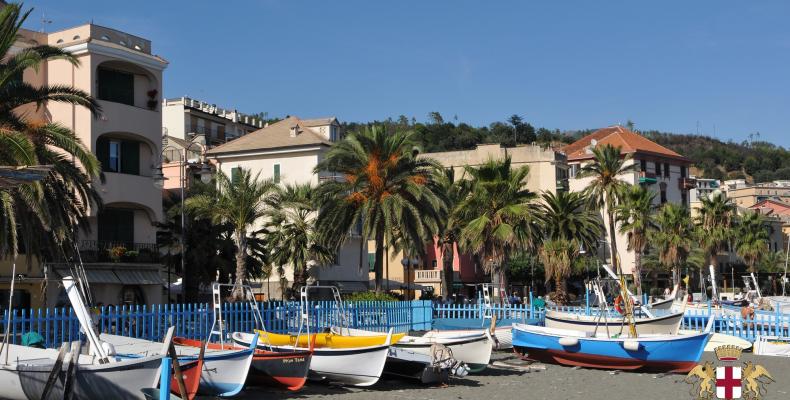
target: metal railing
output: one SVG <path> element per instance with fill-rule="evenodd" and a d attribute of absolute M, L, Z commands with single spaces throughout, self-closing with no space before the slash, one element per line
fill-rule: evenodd
<path fill-rule="evenodd" d="M 84 240 L 80 242 L 80 251 L 83 262 L 126 262 L 159 263 L 159 250 L 156 243 L 145 243 L 114 241 Z"/>
<path fill-rule="evenodd" d="M 415 270 L 415 282 L 419 283 L 422 282 L 441 282 L 441 276 L 442 270 Z"/>

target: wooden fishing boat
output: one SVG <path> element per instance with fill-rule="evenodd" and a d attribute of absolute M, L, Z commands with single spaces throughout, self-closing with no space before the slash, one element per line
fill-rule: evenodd
<path fill-rule="evenodd" d="M 280 387 L 293 391 L 301 389 L 306 382 L 313 351 L 276 352 L 263 350 L 259 347 L 255 351 L 252 358 L 251 369 L 248 374 L 246 384 L 251 385 L 268 385 Z M 172 340 L 178 345 L 198 348 L 202 345 L 200 341 L 177 337 Z M 207 348 L 213 350 L 222 350 L 243 349 L 243 347 L 230 344 L 208 343 Z"/>
<path fill-rule="evenodd" d="M 379 334 L 368 337 L 342 336 L 331 332 L 313 334 L 309 337 L 305 334 L 300 335 L 290 334 L 277 334 L 260 330 L 255 330 L 261 337 L 261 342 L 270 344 L 276 346 L 292 346 L 308 348 L 312 344 L 317 348 L 332 348 L 336 349 L 349 348 L 358 348 L 374 346 L 380 346 L 386 344 L 389 340 L 387 335 Z M 406 334 L 402 333 L 393 333 L 391 339 L 394 344 Z"/>
<path fill-rule="evenodd" d="M 593 333 L 598 332 L 605 332 L 617 333 L 628 326 L 624 323 L 621 315 L 614 313 L 607 316 L 592 315 L 588 315 L 552 310 L 547 309 L 545 313 L 545 326 L 549 328 L 567 329 Z M 634 321 L 637 331 L 640 335 L 647 334 L 677 334 L 684 315 L 684 312 L 675 312 L 663 316 L 645 317 L 635 317 Z"/>
<path fill-rule="evenodd" d="M 754 353 L 758 355 L 773 356 L 786 357 L 790 357 L 790 339 L 783 337 L 760 335 L 758 335 L 754 345 Z"/>
<path fill-rule="evenodd" d="M 711 337 L 704 349 L 705 352 L 713 352 L 716 347 L 727 345 L 730 346 L 734 346 L 746 350 L 753 347 L 752 343 L 749 341 L 736 336 L 719 333 L 711 333 Z M 681 329 L 678 334 L 687 335 L 697 333 L 697 331 Z"/>
<path fill-rule="evenodd" d="M 186 396 L 182 396 L 179 390 L 178 381 L 174 370 L 170 385 L 172 394 L 179 396 L 184 400 L 193 400 L 196 396 L 198 392 L 200 383 L 200 378 L 204 364 L 203 358 L 199 357 L 198 359 L 190 361 L 179 360 L 179 364 L 181 375 L 186 391 Z"/>
<path fill-rule="evenodd" d="M 492 334 L 492 346 L 494 350 L 505 350 L 512 349 L 512 323 L 538 324 L 540 321 L 536 319 L 522 319 L 518 318 L 496 319 L 493 333 L 490 329 L 491 320 L 480 318 L 435 318 L 432 323 L 433 331 L 427 333 L 423 336 L 444 335 L 458 335 L 465 331 L 475 331 L 480 333 L 487 328 Z M 440 333 L 432 333 L 437 330 Z"/>
<path fill-rule="evenodd" d="M 444 334 L 437 332 L 428 336 L 404 336 L 394 347 L 410 350 L 427 355 L 431 355 L 431 346 L 438 344 L 448 347 L 452 352 L 454 360 L 465 362 L 469 367 L 471 372 L 479 372 L 488 367 L 492 352 L 492 340 L 487 330 L 481 331 L 469 331 L 451 332 Z M 347 328 L 332 328 L 337 332 L 341 332 L 345 335 L 354 336 L 367 336 L 380 334 L 376 332 Z"/>
<path fill-rule="evenodd" d="M 450 376 L 463 377 L 467 375 L 469 370 L 465 363 L 457 361 L 452 357 L 450 352 L 445 349 L 436 348 L 434 354 L 430 355 L 408 349 L 393 346 L 390 349 L 384 369 L 384 374 L 405 378 L 415 379 L 422 383 L 427 384 L 441 382 L 446 382 Z"/>
<path fill-rule="evenodd" d="M 594 336 L 588 332 L 517 324 L 513 326 L 514 351 L 526 358 L 545 362 L 558 363 L 563 365 L 605 369 L 630 370 L 644 370 L 682 373 L 690 371 L 699 362 L 703 351 L 710 338 L 711 322 L 705 332 L 686 335 L 641 335 L 637 338 L 626 335 L 611 338 L 601 334 Z"/>
<path fill-rule="evenodd" d="M 374 384 L 379 380 L 386 362 L 392 334 L 386 336 L 386 341 L 382 344 L 364 347 L 314 347 L 309 367 L 310 371 L 309 378 L 323 380 L 356 386 L 369 386 Z M 264 337 L 258 344 L 258 349 L 284 353 L 292 353 L 296 351 L 308 351 L 312 349 L 290 345 L 276 345 L 267 343 Z M 239 332 L 233 332 L 230 339 L 238 345 L 249 346 L 253 341 L 254 334 Z"/>
<path fill-rule="evenodd" d="M 204 365 L 201 372 L 198 393 L 202 395 L 226 397 L 238 394 L 244 387 L 251 365 L 258 336 L 255 334 L 245 349 L 219 350 L 208 349 L 205 353 L 203 360 Z M 163 345 L 158 342 L 107 334 L 103 334 L 102 339 L 113 346 L 120 357 L 129 358 L 138 357 L 142 354 L 147 354 Z M 188 362 L 198 360 L 200 349 L 196 347 L 176 345 L 175 347 L 179 362 Z"/>

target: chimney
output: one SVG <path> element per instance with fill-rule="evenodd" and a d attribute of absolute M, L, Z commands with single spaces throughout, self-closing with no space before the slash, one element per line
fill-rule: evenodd
<path fill-rule="evenodd" d="M 298 125 L 295 125 L 290 128 L 290 136 L 292 137 L 296 137 L 298 133 Z"/>

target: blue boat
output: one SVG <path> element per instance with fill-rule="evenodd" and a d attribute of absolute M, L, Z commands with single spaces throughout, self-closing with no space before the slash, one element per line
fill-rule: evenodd
<path fill-rule="evenodd" d="M 686 335 L 646 335 L 633 338 L 625 336 L 614 338 L 595 336 L 581 331 L 513 324 L 513 343 L 514 351 L 528 359 L 571 366 L 606 369 L 629 370 L 642 370 L 685 373 L 691 370 L 699 361 L 711 335 L 710 330 L 713 324 L 709 324 L 705 332 Z"/>

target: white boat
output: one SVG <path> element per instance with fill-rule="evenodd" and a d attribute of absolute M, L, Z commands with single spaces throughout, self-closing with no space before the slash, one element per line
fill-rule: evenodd
<path fill-rule="evenodd" d="M 369 386 L 375 384 L 379 379 L 386 363 L 391 341 L 392 331 L 390 330 L 385 342 L 386 344 L 375 346 L 343 348 L 335 348 L 325 347 L 312 349 L 313 355 L 310 364 L 310 378 L 319 379 L 354 386 Z M 269 351 L 281 352 L 308 351 L 308 348 L 293 346 L 275 346 L 267 344 L 264 339 L 258 343 L 258 348 Z M 233 332 L 230 337 L 237 345 L 249 346 L 253 340 L 254 334 L 240 332 Z"/>
<path fill-rule="evenodd" d="M 750 341 L 731 335 L 719 333 L 712 333 L 708 343 L 704 349 L 705 352 L 713 352 L 715 348 L 724 345 L 735 346 L 745 350 L 752 348 L 752 344 Z M 689 335 L 697 333 L 698 331 L 681 329 L 678 334 L 685 335 Z"/>
<path fill-rule="evenodd" d="M 790 357 L 790 339 L 773 336 L 768 336 L 758 335 L 754 344 L 754 353 L 758 355 L 787 357 Z"/>
<path fill-rule="evenodd" d="M 432 330 L 427 332 L 422 336 L 428 338 L 455 338 L 473 335 L 483 335 L 487 332 L 492 333 L 490 336 L 492 348 L 494 350 L 507 350 L 512 349 L 512 326 L 499 326 L 495 328 L 493 332 L 489 329 L 453 330 Z"/>
<path fill-rule="evenodd" d="M 485 369 L 489 364 L 492 352 L 492 340 L 487 331 L 463 331 L 454 333 L 450 332 L 445 335 L 445 331 L 438 331 L 422 337 L 414 336 L 403 336 L 393 347 L 402 348 L 429 355 L 431 354 L 431 347 L 435 344 L 442 344 L 451 350 L 453 358 L 467 364 L 472 372 L 479 372 Z M 379 335 L 381 333 L 347 328 L 343 328 L 339 331 L 344 335 L 359 336 Z"/>
<path fill-rule="evenodd" d="M 248 344 L 249 349 L 229 350 L 216 350 L 206 349 L 204 354 L 203 369 L 201 373 L 198 393 L 202 395 L 227 397 L 236 395 L 243 389 L 253 357 L 254 347 Z M 101 339 L 112 345 L 117 353 L 128 357 L 148 353 L 161 347 L 163 343 L 146 340 L 108 334 L 104 334 Z M 198 347 L 184 346 L 175 346 L 179 360 L 187 361 L 196 360 L 200 351 Z M 257 344 L 257 336 L 250 339 L 252 343 Z"/>
<path fill-rule="evenodd" d="M 131 360 L 122 360 L 115 355 L 111 346 L 99 340 L 90 321 L 90 317 L 74 280 L 70 276 L 63 279 L 64 288 L 71 302 L 81 327 L 88 339 L 91 354 L 72 357 L 77 351 L 62 356 L 60 351 L 53 349 L 40 349 L 6 343 L 0 355 L 0 363 L 0 398 L 15 400 L 42 399 L 51 372 L 55 370 L 55 380 L 46 399 L 64 399 L 66 382 L 71 378 L 73 399 L 97 399 L 110 397 L 114 399 L 145 399 L 142 389 L 157 387 L 159 372 L 167 347 L 156 349 L 149 355 Z M 168 332 L 167 340 L 168 346 L 172 332 L 172 327 Z M 67 377 L 69 370 L 75 371 L 72 378 Z M 57 367 L 59 357 L 62 362 L 59 371 Z"/>
<path fill-rule="evenodd" d="M 618 314 L 611 314 L 603 316 L 597 315 L 588 315 L 551 310 L 546 310 L 545 317 L 545 326 L 551 328 L 573 330 L 594 333 L 618 332 L 622 329 L 627 329 L 628 324 L 623 322 L 623 317 Z M 677 334 L 684 315 L 683 311 L 664 315 L 665 316 L 643 317 L 634 317 L 634 323 L 639 334 L 668 334 L 672 335 Z"/>

